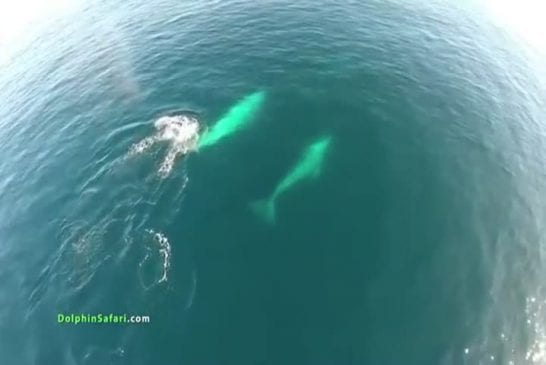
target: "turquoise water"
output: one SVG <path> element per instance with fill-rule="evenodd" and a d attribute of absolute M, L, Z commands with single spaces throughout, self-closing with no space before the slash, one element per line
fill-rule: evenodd
<path fill-rule="evenodd" d="M 545 226 L 546 84 L 543 55 L 495 23 L 480 5 L 469 1 L 322 1 L 182 1 L 163 0 L 156 2 L 91 1 L 52 23 L 21 47 L 0 70 L 0 364 L 383 364 L 529 364 L 546 362 Z M 260 91 L 267 95 L 249 123 L 211 147 L 177 157 L 169 174 L 158 173 L 173 145 L 163 140 L 141 153 L 134 153 L 136 144 L 157 132 L 153 123 L 166 115 L 196 115 L 204 130 L 213 131 L 215 123 L 247 95 Z M 301 180 L 275 199 L 275 224 L 266 223 L 249 208 L 251 203 L 267 197 L 298 162 L 306 146 L 325 135 L 333 138 L 318 178 Z M 143 325 L 58 325 L 57 313 L 112 313 L 150 315 L 151 323 Z"/>

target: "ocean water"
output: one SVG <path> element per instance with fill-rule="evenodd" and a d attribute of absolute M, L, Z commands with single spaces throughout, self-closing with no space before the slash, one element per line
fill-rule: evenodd
<path fill-rule="evenodd" d="M 287 1 L 283 0 L 93 1 L 72 5 L 70 12 L 52 18 L 10 49 L 0 66 L 0 364 L 184 364 L 189 365 L 264 364 L 546 364 L 546 169 L 546 56 L 534 43 L 500 23 L 480 1 Z M 176 149 L 179 131 L 165 131 L 158 120 L 169 115 L 196 119 L 203 134 L 248 95 L 264 95 L 259 107 L 238 108 L 232 115 L 252 114 L 247 124 L 207 148 Z M 325 134 L 332 140 L 317 177 L 299 180 L 275 198 L 275 221 L 262 220 L 250 207 L 252 203 L 270 196 L 279 182 L 293 170 L 306 147 Z M 57 313 L 122 313 L 150 316 L 149 324 L 57 324 Z"/>

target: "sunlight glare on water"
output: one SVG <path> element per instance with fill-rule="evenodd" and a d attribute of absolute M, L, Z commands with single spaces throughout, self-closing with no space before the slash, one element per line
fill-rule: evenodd
<path fill-rule="evenodd" d="M 0 65 L 7 63 L 14 48 L 20 47 L 24 40 L 37 28 L 41 26 L 47 26 L 47 23 L 61 16 L 67 15 L 76 9 L 79 0 L 22 0 L 18 1 L 10 1 L 0 2 Z"/>
<path fill-rule="evenodd" d="M 500 26 L 515 34 L 527 43 L 541 52 L 546 53 L 546 24 L 543 17 L 546 13 L 546 3 L 542 0 L 485 0 L 487 10 L 498 24 Z"/>

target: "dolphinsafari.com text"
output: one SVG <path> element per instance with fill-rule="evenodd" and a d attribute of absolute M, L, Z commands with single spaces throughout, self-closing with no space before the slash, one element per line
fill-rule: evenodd
<path fill-rule="evenodd" d="M 150 323 L 150 317 L 146 315 L 139 315 L 117 314 L 112 313 L 106 314 L 69 314 L 59 313 L 57 316 L 57 323 L 62 324 L 69 324 L 73 325 L 84 324 L 146 324 Z"/>

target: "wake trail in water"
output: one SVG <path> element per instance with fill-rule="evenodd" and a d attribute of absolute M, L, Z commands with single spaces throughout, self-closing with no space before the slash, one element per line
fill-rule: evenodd
<path fill-rule="evenodd" d="M 168 277 L 167 277 L 170 264 L 171 250 L 171 246 L 168 239 L 164 234 L 160 233 L 155 233 L 154 238 L 159 245 L 159 252 L 163 259 L 163 274 L 158 283 L 167 281 Z"/>
<path fill-rule="evenodd" d="M 192 273 L 192 282 L 191 289 L 184 310 L 188 310 L 192 307 L 195 297 L 197 285 L 197 275 L 195 270 L 193 270 Z"/>
<path fill-rule="evenodd" d="M 171 261 L 171 245 L 167 236 L 163 233 L 150 229 L 145 231 L 154 242 L 154 245 L 146 247 L 147 253 L 139 265 L 140 267 L 141 282 L 144 288 L 148 289 L 156 285 L 168 281 L 168 277 Z M 161 265 L 157 265 L 157 260 L 160 260 Z"/>

